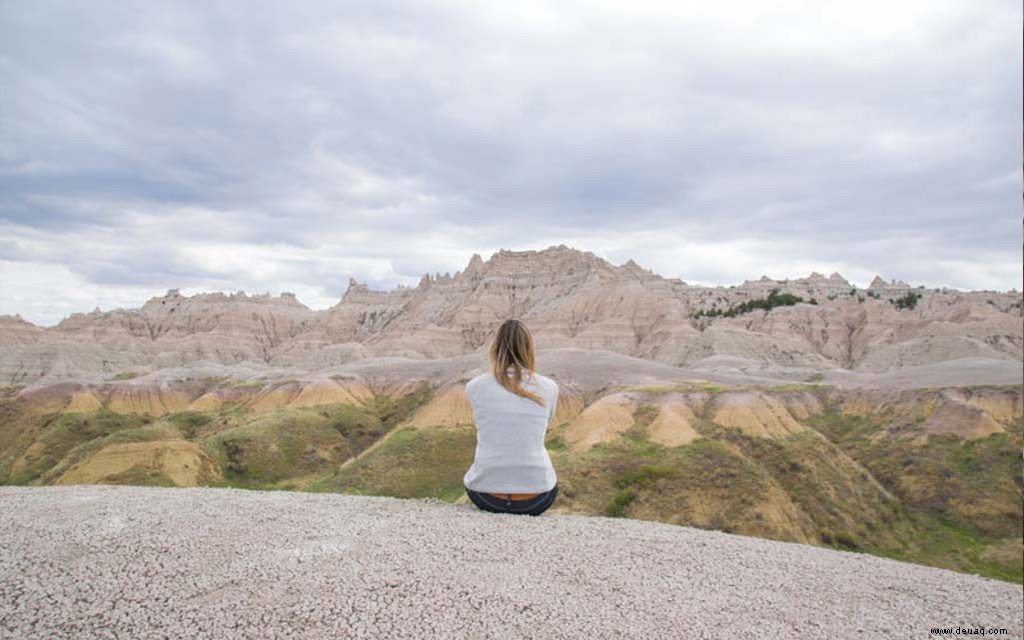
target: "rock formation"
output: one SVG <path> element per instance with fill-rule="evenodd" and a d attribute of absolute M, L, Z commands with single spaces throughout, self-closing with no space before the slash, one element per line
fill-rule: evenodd
<path fill-rule="evenodd" d="M 337 305 L 324 311 L 311 311 L 288 293 L 280 296 L 213 293 L 184 297 L 175 289 L 136 308 L 75 314 L 51 328 L 36 327 L 18 317 L 0 316 L 0 381 L 9 386 L 73 379 L 100 380 L 204 363 L 297 369 L 308 373 L 371 358 L 437 359 L 481 352 L 494 329 L 508 316 L 527 320 L 541 349 L 605 350 L 674 366 L 692 365 L 728 355 L 766 367 L 882 371 L 967 358 L 1019 362 L 1023 355 L 1021 294 L 930 290 L 876 277 L 868 289 L 860 291 L 837 273 L 780 281 L 764 278 L 729 287 L 704 287 L 658 276 L 631 261 L 617 267 L 593 254 L 561 245 L 538 251 L 499 251 L 486 260 L 474 254 L 465 269 L 452 275 L 424 275 L 418 286 L 377 292 L 351 278 L 348 289 Z M 756 307 L 774 294 L 798 296 L 803 301 L 766 310 Z M 912 306 L 901 308 L 896 303 L 909 293 L 919 297 Z"/>

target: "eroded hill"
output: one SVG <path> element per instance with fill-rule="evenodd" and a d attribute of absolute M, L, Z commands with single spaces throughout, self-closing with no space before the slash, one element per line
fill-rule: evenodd
<path fill-rule="evenodd" d="M 598 388 L 563 379 L 556 413 L 546 441 L 562 490 L 553 512 L 636 518 L 873 553 L 1017 581 L 1022 575 L 1022 391 L 1018 385 L 894 389 L 832 386 L 813 383 L 761 384 L 682 379 L 613 384 Z M 119 381 L 95 388 L 69 384 L 8 396 L 2 403 L 0 483 L 34 485 L 100 483 L 170 486 L 228 486 L 463 500 L 462 476 L 472 461 L 475 444 L 472 413 L 464 393 L 467 374 L 437 385 L 427 378 L 385 383 L 352 376 L 322 381 L 235 382 L 217 378 L 150 384 L 146 379 Z"/>
<path fill-rule="evenodd" d="M 606 350 L 674 366 L 691 366 L 719 355 L 740 358 L 767 366 L 880 371 L 973 358 L 998 365 L 1020 363 L 1024 347 L 1021 294 L 927 289 L 878 278 L 866 289 L 856 288 L 838 274 L 782 281 L 765 278 L 729 287 L 703 287 L 659 276 L 630 261 L 618 267 L 592 254 L 561 245 L 540 251 L 499 251 L 486 261 L 474 254 L 465 269 L 453 275 L 425 274 L 417 286 L 377 292 L 353 280 L 338 305 L 323 311 L 310 310 L 289 293 L 280 296 L 212 293 L 185 297 L 174 289 L 138 308 L 75 314 L 51 328 L 39 328 L 17 317 L 0 316 L 0 384 L 25 386 L 44 381 L 138 375 L 199 362 L 318 371 L 372 357 L 447 358 L 479 352 L 498 325 L 509 316 L 527 321 L 542 349 Z"/>

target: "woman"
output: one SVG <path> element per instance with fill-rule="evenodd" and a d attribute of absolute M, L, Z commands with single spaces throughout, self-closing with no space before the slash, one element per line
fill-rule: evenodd
<path fill-rule="evenodd" d="M 472 408 L 477 431 L 477 443 L 474 462 L 464 476 L 464 486 L 469 497 L 481 510 L 519 514 L 539 515 L 550 507 L 558 493 L 557 478 L 544 444 L 547 427 L 555 412 L 559 390 L 556 382 L 535 372 L 535 351 L 531 334 L 523 323 L 510 318 L 500 326 L 490 349 L 491 372 L 473 378 L 466 384 L 466 393 Z"/>

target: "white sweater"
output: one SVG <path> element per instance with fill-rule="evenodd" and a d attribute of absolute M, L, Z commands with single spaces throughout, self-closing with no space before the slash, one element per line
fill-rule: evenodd
<path fill-rule="evenodd" d="M 474 462 L 464 476 L 464 486 L 475 491 L 499 493 L 538 493 L 552 490 L 558 480 L 544 444 L 547 427 L 555 412 L 559 390 L 556 382 L 544 376 L 524 371 L 523 387 L 540 395 L 545 401 L 546 406 L 542 406 L 531 399 L 516 395 L 500 385 L 491 372 L 473 378 L 466 384 L 466 394 L 472 408 L 477 431 L 477 442 Z"/>

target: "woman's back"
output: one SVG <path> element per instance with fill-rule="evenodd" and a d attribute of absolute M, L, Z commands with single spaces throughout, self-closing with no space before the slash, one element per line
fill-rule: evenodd
<path fill-rule="evenodd" d="M 551 378 L 536 373 L 524 376 L 522 387 L 544 398 L 544 406 L 528 398 L 513 393 L 499 384 L 491 372 L 472 378 L 466 386 L 466 393 L 472 408 L 477 430 L 477 443 L 474 462 L 463 478 L 466 488 L 481 492 L 536 493 L 549 491 L 556 485 L 557 478 L 544 444 L 547 428 L 556 408 L 559 389 Z"/>

